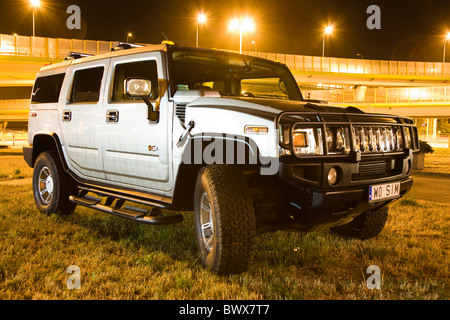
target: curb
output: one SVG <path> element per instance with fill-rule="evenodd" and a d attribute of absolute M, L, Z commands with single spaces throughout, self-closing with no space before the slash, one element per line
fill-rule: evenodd
<path fill-rule="evenodd" d="M 450 178 L 450 173 L 435 172 L 425 171 L 413 170 L 411 174 L 413 175 L 430 176 L 439 177 Z"/>

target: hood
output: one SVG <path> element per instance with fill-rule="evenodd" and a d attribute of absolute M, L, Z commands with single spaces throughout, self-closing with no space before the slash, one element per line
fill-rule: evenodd
<path fill-rule="evenodd" d="M 312 112 L 349 112 L 345 108 L 323 104 L 318 104 L 305 101 L 280 100 L 272 99 L 251 98 L 243 97 L 222 97 L 220 98 L 200 98 L 192 102 L 187 105 L 188 108 L 216 108 L 228 110 L 241 113 L 249 114 L 271 120 L 275 119 L 278 114 L 285 111 Z"/>

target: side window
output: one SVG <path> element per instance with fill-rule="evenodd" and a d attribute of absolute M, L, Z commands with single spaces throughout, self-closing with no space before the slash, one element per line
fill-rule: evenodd
<path fill-rule="evenodd" d="M 119 64 L 115 67 L 114 80 L 113 93 L 111 98 L 113 102 L 130 101 L 143 101 L 140 99 L 136 99 L 128 97 L 125 92 L 125 83 L 126 79 L 131 78 L 141 78 L 146 79 L 151 81 L 152 85 L 152 92 L 149 99 L 157 99 L 159 95 L 158 90 L 158 80 L 157 65 L 156 61 L 152 60 L 146 60 L 148 61 L 143 61 L 128 63 Z"/>
<path fill-rule="evenodd" d="M 81 70 L 75 72 L 70 101 L 72 103 L 76 103 L 99 102 L 99 95 L 101 86 L 101 82 L 103 77 L 104 67 L 98 67 L 94 68 Z"/>
<path fill-rule="evenodd" d="M 31 102 L 34 103 L 57 103 L 59 99 L 60 92 L 65 75 L 64 73 L 60 74 L 57 74 L 49 76 L 45 76 L 37 78 L 34 85 L 32 93 Z"/>

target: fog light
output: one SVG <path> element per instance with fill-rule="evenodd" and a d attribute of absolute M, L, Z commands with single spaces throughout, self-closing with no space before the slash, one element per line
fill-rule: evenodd
<path fill-rule="evenodd" d="M 338 173 L 336 169 L 335 168 L 331 168 L 328 173 L 328 183 L 332 186 L 336 184 L 338 180 Z"/>

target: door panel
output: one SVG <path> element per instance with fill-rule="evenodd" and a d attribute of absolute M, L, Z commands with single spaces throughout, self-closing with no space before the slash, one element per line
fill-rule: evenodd
<path fill-rule="evenodd" d="M 104 120 L 102 113 L 102 104 L 100 98 L 103 94 L 104 89 L 101 84 L 105 82 L 109 60 L 103 60 L 89 63 L 85 63 L 81 66 L 76 66 L 70 69 L 67 77 L 68 81 L 65 85 L 65 91 L 68 92 L 65 104 L 60 111 L 60 126 L 64 142 L 64 151 L 68 159 L 69 167 L 77 174 L 81 177 L 105 178 L 101 149 L 101 131 Z"/>
<path fill-rule="evenodd" d="M 117 115 L 117 121 L 103 121 L 102 148 L 103 162 L 107 180 L 113 183 L 140 187 L 148 191 L 168 191 L 172 189 L 172 180 L 170 156 L 170 144 L 171 140 L 168 117 L 169 112 L 167 104 L 167 89 L 162 90 L 160 84 L 165 82 L 166 77 L 161 61 L 162 55 L 158 52 L 119 57 L 111 59 L 111 72 L 108 78 L 109 92 L 103 106 L 103 113 L 105 117 L 112 114 Z M 152 124 L 147 119 L 147 106 L 141 98 L 131 99 L 124 94 L 124 81 L 128 78 L 146 78 L 152 81 L 152 94 L 150 98 L 153 105 L 157 105 L 157 97 L 161 101 L 160 108 L 160 119 L 158 123 Z"/>

